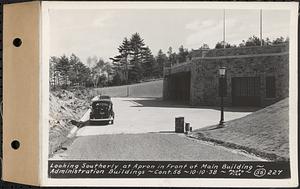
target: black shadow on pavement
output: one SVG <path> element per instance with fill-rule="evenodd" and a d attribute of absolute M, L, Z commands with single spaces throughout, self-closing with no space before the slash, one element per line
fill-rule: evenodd
<path fill-rule="evenodd" d="M 166 101 L 159 98 L 147 97 L 149 98 L 143 97 L 142 99 L 124 100 L 125 101 L 129 101 L 134 103 L 137 104 L 130 107 L 154 107 L 173 108 L 192 108 L 211 109 L 220 110 L 220 107 L 212 106 L 197 106 L 189 105 L 188 102 L 176 101 Z M 230 107 L 224 107 L 224 111 L 231 112 L 253 112 L 263 108 L 261 107 L 237 107 L 234 106 Z"/>
<path fill-rule="evenodd" d="M 112 125 L 110 124 L 106 121 L 91 121 L 89 120 L 84 122 L 80 122 L 73 120 L 72 119 L 71 123 L 79 128 L 81 128 L 87 126 L 107 126 Z"/>

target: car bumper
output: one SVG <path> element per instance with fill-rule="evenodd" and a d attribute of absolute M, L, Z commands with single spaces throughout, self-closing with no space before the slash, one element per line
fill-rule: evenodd
<path fill-rule="evenodd" d="M 114 119 L 112 118 L 105 118 L 101 119 L 93 118 L 89 120 L 92 121 L 111 121 Z"/>

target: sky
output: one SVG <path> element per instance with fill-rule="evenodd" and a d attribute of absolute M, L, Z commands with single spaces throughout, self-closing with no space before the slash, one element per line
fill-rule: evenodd
<path fill-rule="evenodd" d="M 143 9 L 134 10 L 122 9 L 108 10 L 110 9 L 74 10 L 55 9 L 49 11 L 50 19 L 50 56 L 56 56 L 75 54 L 85 63 L 89 56 L 95 56 L 100 57 L 107 61 L 112 57 L 118 55 L 118 47 L 122 42 L 125 37 L 129 38 L 134 33 L 139 33 L 144 40 L 145 44 L 151 49 L 154 56 L 161 48 L 165 54 L 171 46 L 176 53 L 181 45 L 190 50 L 200 48 L 204 43 L 208 44 L 210 48 L 214 48 L 216 43 L 223 40 L 223 9 L 180 9 L 176 10 L 172 9 Z M 238 44 L 254 35 L 259 36 L 259 10 L 234 10 L 226 9 L 225 13 L 226 37 L 225 41 L 231 44 Z M 263 10 L 263 38 L 268 37 L 272 39 L 282 36 L 285 37 L 289 36 L 289 11 L 285 10 Z"/>

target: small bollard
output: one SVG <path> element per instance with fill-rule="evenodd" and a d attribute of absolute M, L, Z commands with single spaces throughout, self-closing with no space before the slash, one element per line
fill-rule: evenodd
<path fill-rule="evenodd" d="M 192 132 L 192 127 L 188 128 L 190 129 L 190 132 Z"/>
<path fill-rule="evenodd" d="M 184 133 L 184 117 L 176 117 L 175 120 L 175 133 Z"/>
<path fill-rule="evenodd" d="M 185 132 L 187 135 L 190 129 L 190 123 L 185 123 Z"/>

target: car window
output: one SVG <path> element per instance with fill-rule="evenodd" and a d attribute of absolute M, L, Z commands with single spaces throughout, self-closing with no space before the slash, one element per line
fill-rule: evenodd
<path fill-rule="evenodd" d="M 108 107 L 110 103 L 108 102 L 103 102 L 99 101 L 101 102 L 95 102 L 91 105 L 94 107 Z"/>

